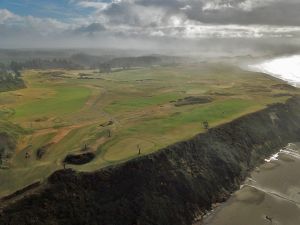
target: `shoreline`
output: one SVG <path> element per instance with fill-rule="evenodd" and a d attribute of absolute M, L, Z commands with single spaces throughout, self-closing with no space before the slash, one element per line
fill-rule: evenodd
<path fill-rule="evenodd" d="M 300 160 L 300 153 L 297 151 L 292 149 L 291 147 L 297 147 L 297 143 L 289 143 L 286 147 L 282 148 L 276 153 L 265 159 L 263 163 L 253 170 L 247 178 L 243 182 L 238 190 L 234 191 L 231 195 L 229 199 L 222 203 L 218 203 L 218 205 L 210 211 L 204 216 L 202 221 L 196 222 L 192 225 L 210 225 L 213 221 L 215 217 L 219 215 L 220 212 L 230 206 L 237 200 L 235 195 L 239 192 L 243 192 L 243 188 L 252 188 L 262 192 L 267 193 L 271 195 L 276 198 L 291 202 L 292 204 L 300 205 L 300 202 L 295 201 L 291 200 L 286 196 L 282 196 L 282 195 L 273 190 L 265 190 L 256 186 L 255 184 L 257 181 L 252 178 L 254 173 L 261 172 L 262 169 L 274 170 L 277 167 L 276 162 L 283 160 L 287 160 L 286 157 Z"/>
<path fill-rule="evenodd" d="M 202 224 L 200 223 L 193 225 L 214 225 L 229 224 L 236 225 L 243 224 L 247 225 L 256 224 L 262 224 L 268 220 L 267 217 L 272 219 L 274 223 L 279 225 L 294 224 L 300 219 L 299 213 L 300 199 L 299 193 L 300 187 L 300 183 L 297 178 L 297 172 L 300 167 L 300 153 L 299 151 L 300 143 L 291 143 L 278 152 L 278 158 L 270 161 L 266 161 L 251 173 L 251 174 L 245 181 L 241 188 L 233 193 L 229 200 L 220 206 L 205 217 Z M 290 210 L 285 210 L 287 208 Z"/>
<path fill-rule="evenodd" d="M 295 87 L 299 88 L 300 86 L 300 71 L 300 65 L 300 55 L 291 55 L 293 56 L 288 56 L 275 58 L 267 60 L 264 60 L 263 62 L 256 64 L 251 65 L 247 65 L 245 69 L 250 71 L 263 73 L 273 77 L 281 80 Z M 282 71 L 283 66 L 284 68 L 289 66 L 288 71 Z"/>

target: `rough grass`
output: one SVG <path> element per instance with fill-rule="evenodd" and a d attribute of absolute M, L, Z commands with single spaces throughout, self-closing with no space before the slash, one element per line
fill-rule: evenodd
<path fill-rule="evenodd" d="M 139 96 L 132 98 L 119 101 L 115 101 L 105 108 L 105 111 L 109 113 L 114 113 L 127 111 L 131 111 L 150 106 L 156 105 L 170 103 L 168 102 L 176 100 L 181 96 L 175 93 L 165 93 L 167 94 L 163 94 L 152 96 L 139 97 Z"/>
<path fill-rule="evenodd" d="M 0 133 L 7 133 L 8 135 L 9 136 L 16 140 L 21 134 L 25 134 L 26 132 L 25 130 L 16 124 L 12 123 L 8 121 L 0 120 Z"/>

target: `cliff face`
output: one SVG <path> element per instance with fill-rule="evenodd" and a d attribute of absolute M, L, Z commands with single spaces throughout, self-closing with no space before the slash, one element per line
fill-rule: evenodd
<path fill-rule="evenodd" d="M 153 154 L 133 160 L 118 166 L 105 169 L 91 173 L 77 173 L 71 170 L 58 171 L 49 177 L 47 184 L 43 184 L 39 190 L 5 207 L 0 215 L 0 224 L 11 225 L 45 224 L 58 225 L 62 224 L 111 225 L 183 225 L 191 224 L 194 220 L 211 207 L 212 203 L 223 201 L 227 199 L 230 193 L 237 189 L 250 170 L 260 163 L 268 156 L 289 143 L 300 140 L 300 98 L 291 98 L 286 104 L 273 105 L 262 111 L 245 116 L 232 122 L 210 130 L 204 134 L 200 134 L 189 140 L 172 145 Z"/>

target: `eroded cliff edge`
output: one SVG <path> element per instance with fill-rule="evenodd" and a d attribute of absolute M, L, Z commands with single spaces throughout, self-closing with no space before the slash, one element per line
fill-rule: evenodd
<path fill-rule="evenodd" d="M 57 171 L 49 177 L 48 181 L 22 198 L 7 205 L 7 202 L 2 202 L 3 207 L 0 216 L 0 225 L 23 225 L 40 224 L 59 225 L 63 224 L 112 225 L 190 225 L 215 203 L 226 200 L 233 191 L 237 189 L 249 172 L 265 158 L 290 142 L 300 141 L 300 97 L 293 97 L 284 104 L 273 105 L 263 110 L 240 118 L 227 124 L 211 129 L 206 134 L 200 134 L 189 140 L 172 145 L 153 154 L 129 161 L 123 164 L 91 173 L 77 173 L 71 170 Z"/>

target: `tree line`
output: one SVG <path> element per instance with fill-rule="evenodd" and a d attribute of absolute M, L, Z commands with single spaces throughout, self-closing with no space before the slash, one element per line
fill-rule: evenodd
<path fill-rule="evenodd" d="M 147 67 L 161 64 L 161 60 L 159 57 L 151 56 L 143 56 L 141 57 L 128 57 L 116 58 L 109 60 L 105 62 L 98 63 L 93 65 L 93 67 L 99 69 L 99 71 L 104 73 L 111 72 L 112 68 L 116 68 L 124 70 L 137 67 Z"/>
<path fill-rule="evenodd" d="M 21 75 L 21 71 L 20 73 L 21 68 L 19 67 L 18 63 L 14 62 L 12 62 L 8 65 L 6 65 L 2 63 L 0 63 L 0 82 L 10 81 L 12 80 L 16 80 L 20 79 Z"/>
<path fill-rule="evenodd" d="M 2 63 L 0 63 L 0 91 L 5 91 L 12 90 L 25 87 L 24 81 L 22 80 L 21 75 L 21 68 L 19 64 L 15 62 L 11 62 L 10 64 L 6 65 Z"/>
<path fill-rule="evenodd" d="M 19 70 L 24 69 L 60 69 L 58 68 L 65 69 L 79 69 L 82 67 L 81 66 L 69 60 L 65 59 L 62 59 L 57 58 L 49 60 L 45 59 L 33 59 L 22 62 L 16 62 L 12 61 L 10 64 L 11 69 L 12 68 L 15 68 Z"/>

